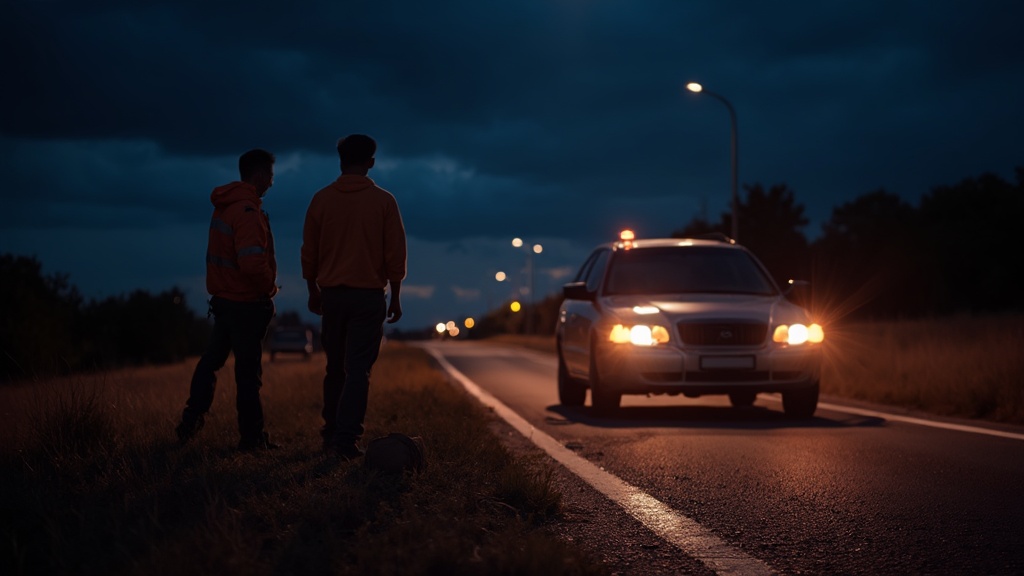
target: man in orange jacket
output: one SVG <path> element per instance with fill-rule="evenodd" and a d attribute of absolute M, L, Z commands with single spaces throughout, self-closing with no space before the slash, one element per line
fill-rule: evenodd
<path fill-rule="evenodd" d="M 277 270 L 273 239 L 267 214 L 262 209 L 262 198 L 273 184 L 274 154 L 261 149 L 253 149 L 239 157 L 240 180 L 215 188 L 210 196 L 214 209 L 210 227 L 206 260 L 210 311 L 214 317 L 214 326 L 208 347 L 196 366 L 190 386 L 190 395 L 175 433 L 183 444 L 196 435 L 203 425 L 205 416 L 212 404 L 216 381 L 216 371 L 223 367 L 230 352 L 235 356 L 236 404 L 240 437 L 239 450 L 274 448 L 264 428 L 264 416 L 260 398 L 263 340 L 275 312 L 273 297 L 277 292 L 276 280 Z"/>
<path fill-rule="evenodd" d="M 379 187 L 366 175 L 375 164 L 376 142 L 367 135 L 355 134 L 339 140 L 337 147 L 342 173 L 335 181 L 316 193 L 310 203 L 305 217 L 301 255 L 302 273 L 307 282 L 309 311 L 322 316 L 322 344 L 328 359 L 323 386 L 324 404 L 322 414 L 325 423 L 321 432 L 325 449 L 351 461 L 364 453 L 357 444 L 363 433 L 371 368 L 377 359 L 383 335 L 383 322 L 397 322 L 403 314 L 400 299 L 401 284 L 406 274 L 406 235 L 396 199 L 390 192 Z M 387 303 L 385 291 L 390 285 L 391 303 Z"/>

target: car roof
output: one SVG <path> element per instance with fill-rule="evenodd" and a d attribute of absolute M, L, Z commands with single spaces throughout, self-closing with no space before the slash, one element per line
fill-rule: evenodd
<path fill-rule="evenodd" d="M 671 247 L 696 246 L 703 246 L 742 250 L 745 249 L 730 239 L 726 238 L 723 240 L 704 238 L 645 238 L 626 241 L 622 240 L 605 244 L 615 250 L 626 249 L 660 248 Z"/>

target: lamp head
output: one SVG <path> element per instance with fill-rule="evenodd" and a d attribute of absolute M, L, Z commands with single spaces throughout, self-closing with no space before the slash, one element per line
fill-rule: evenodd
<path fill-rule="evenodd" d="M 697 93 L 702 92 L 703 88 L 701 84 L 696 82 L 691 82 L 686 85 L 686 88 L 692 92 Z"/>

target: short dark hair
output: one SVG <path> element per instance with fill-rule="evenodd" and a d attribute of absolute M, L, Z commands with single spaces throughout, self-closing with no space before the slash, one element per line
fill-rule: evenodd
<path fill-rule="evenodd" d="M 374 139 L 366 135 L 360 134 L 353 134 L 339 140 L 337 144 L 337 149 L 340 161 L 342 165 L 365 165 L 374 157 L 377 145 Z"/>
<path fill-rule="evenodd" d="M 241 155 L 238 162 L 240 176 L 242 180 L 246 180 L 257 173 L 262 170 L 271 171 L 276 159 L 272 152 L 257 148 L 248 151 Z"/>

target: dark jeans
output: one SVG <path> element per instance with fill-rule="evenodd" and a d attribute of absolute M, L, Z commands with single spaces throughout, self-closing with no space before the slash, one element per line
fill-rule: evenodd
<path fill-rule="evenodd" d="M 322 343 L 327 359 L 326 373 L 323 386 L 324 402 L 322 414 L 325 423 L 322 433 L 325 441 L 342 446 L 352 445 L 362 437 L 367 406 L 370 372 L 378 356 L 383 335 L 383 325 L 386 314 L 386 301 L 383 289 L 362 289 L 342 287 L 328 287 L 321 290 L 322 316 Z"/>
<path fill-rule="evenodd" d="M 213 400 L 217 377 L 215 372 L 223 367 L 230 352 L 235 358 L 236 403 L 239 431 L 243 441 L 258 441 L 264 437 L 264 418 L 260 397 L 263 341 L 267 333 L 269 324 L 275 313 L 275 307 L 271 300 L 256 302 L 237 302 L 215 297 L 210 300 L 210 305 L 215 321 L 210 341 L 206 350 L 197 364 L 191 381 L 190 394 L 183 415 L 183 421 L 193 421 L 209 411 Z"/>

